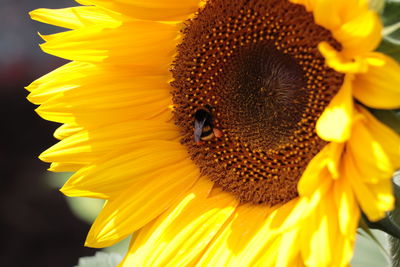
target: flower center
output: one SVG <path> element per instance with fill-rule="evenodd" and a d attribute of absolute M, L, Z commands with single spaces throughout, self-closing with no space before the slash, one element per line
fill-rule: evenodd
<path fill-rule="evenodd" d="M 315 124 L 320 115 L 343 83 L 343 75 L 327 67 L 317 47 L 320 42 L 325 41 L 338 50 L 342 47 L 332 36 L 330 32 L 315 23 L 312 14 L 306 11 L 304 7 L 285 0 L 237 0 L 209 0 L 193 19 L 188 21 L 183 32 L 184 38 L 179 47 L 172 71 L 174 80 L 171 84 L 173 86 L 174 116 L 175 121 L 182 131 L 182 142 L 201 171 L 224 190 L 232 193 L 242 202 L 273 205 L 287 202 L 297 196 L 297 184 L 309 161 L 326 145 L 315 133 Z"/>

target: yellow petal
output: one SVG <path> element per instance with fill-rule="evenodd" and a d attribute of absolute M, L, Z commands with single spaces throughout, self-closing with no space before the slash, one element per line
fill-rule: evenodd
<path fill-rule="evenodd" d="M 75 29 L 87 26 L 102 24 L 107 25 L 111 27 L 119 24 L 117 19 L 113 19 L 110 15 L 111 11 L 107 12 L 97 7 L 91 6 L 79 6 L 77 7 L 66 8 L 58 9 L 47 9 L 43 8 L 37 9 L 29 13 L 32 19 L 45 23 L 50 24 L 61 27 L 71 29 Z"/>
<path fill-rule="evenodd" d="M 341 234 L 339 229 L 338 220 L 337 207 L 335 203 L 334 193 L 331 189 L 318 203 L 310 214 L 299 227 L 300 227 L 300 239 L 296 242 L 300 243 L 301 253 L 303 259 L 306 266 L 340 266 L 333 264 L 337 256 L 337 245 L 339 241 L 341 247 L 343 244 L 342 239 L 338 238 Z M 353 214 L 354 223 L 349 226 L 353 227 L 347 231 L 349 236 L 354 240 L 355 233 L 358 221 L 358 208 L 356 206 L 357 212 Z M 340 179 L 335 181 L 336 184 Z M 347 263 L 349 259 L 345 262 Z"/>
<path fill-rule="evenodd" d="M 176 169 L 173 171 L 160 173 L 151 176 L 145 175 L 136 180 L 121 194 L 115 198 L 108 201 L 99 215 L 93 224 L 86 240 L 86 246 L 95 247 L 101 247 L 110 246 L 119 241 L 125 238 L 151 221 L 167 209 L 174 202 L 183 198 L 183 197 L 200 176 L 198 168 L 194 164 Z"/>
<path fill-rule="evenodd" d="M 382 26 L 377 15 L 371 11 L 363 12 L 356 17 L 342 25 L 341 25 L 340 29 L 334 30 L 333 33 L 334 37 L 342 44 L 343 48 L 343 55 L 349 57 L 366 53 L 372 51 L 377 47 L 381 40 L 381 36 Z"/>
<path fill-rule="evenodd" d="M 304 261 L 303 260 L 300 254 L 292 261 L 292 263 L 288 266 L 297 267 L 305 267 Z"/>
<path fill-rule="evenodd" d="M 28 98 L 32 103 L 39 104 L 46 103 L 50 104 L 56 101 L 66 102 L 64 106 L 69 106 L 73 104 L 77 101 L 88 105 L 85 101 L 87 102 L 97 98 L 99 101 L 103 97 L 109 97 L 115 101 L 124 96 L 134 95 L 151 96 L 155 93 L 164 95 L 165 97 L 170 98 L 168 94 L 170 87 L 168 83 L 170 79 L 170 75 L 167 70 L 163 70 L 162 74 L 153 69 L 152 71 L 145 68 L 125 69 L 121 70 L 120 68 L 108 66 L 97 66 L 93 64 L 72 62 L 40 78 L 26 88 L 31 92 Z"/>
<path fill-rule="evenodd" d="M 326 64 L 330 67 L 339 72 L 346 73 L 362 73 L 366 72 L 368 68 L 368 64 L 364 57 L 356 56 L 350 58 L 346 58 L 341 52 L 337 51 L 331 46 L 326 42 L 322 42 L 317 46 L 322 55 L 324 56 Z"/>
<path fill-rule="evenodd" d="M 101 90 L 104 86 L 98 86 L 99 90 L 98 92 L 90 91 L 82 87 L 66 92 L 63 94 L 54 97 L 42 104 L 42 108 L 48 110 L 53 109 L 54 111 L 58 110 L 62 111 L 62 106 L 67 106 L 71 109 L 87 109 L 88 106 L 94 106 L 98 109 L 106 109 L 110 110 L 118 108 L 130 107 L 131 106 L 150 105 L 161 101 L 170 100 L 170 92 L 165 88 L 169 85 L 165 82 L 160 82 L 163 80 L 159 81 L 161 88 L 149 88 L 149 86 L 144 86 L 139 90 L 134 90 L 144 82 L 138 83 L 134 86 L 128 87 L 132 83 L 124 84 L 120 84 L 116 83 L 112 88 L 116 89 L 112 91 L 108 90 Z M 147 78 L 141 77 L 145 80 Z"/>
<path fill-rule="evenodd" d="M 112 31 L 109 29 L 106 30 L 102 25 L 97 25 L 90 27 L 85 27 L 69 31 L 67 31 L 50 35 L 40 35 L 46 42 L 40 45 L 41 49 L 45 52 L 49 54 L 70 60 L 88 62 L 93 62 L 97 63 L 102 61 L 108 57 L 108 48 L 103 45 L 103 48 L 98 43 L 104 44 L 108 39 L 104 40 L 104 36 L 103 33 Z"/>
<path fill-rule="evenodd" d="M 163 0 L 116 0 L 116 2 L 130 4 L 134 6 L 140 6 L 150 8 L 185 8 L 200 4 L 201 0 L 171 0 L 167 2 Z M 100 2 L 107 2 L 104 0 L 100 0 Z M 99 0 L 93 0 L 96 2 Z"/>
<path fill-rule="evenodd" d="M 108 57 L 107 50 L 83 49 L 77 47 L 73 48 L 74 47 L 68 48 L 58 48 L 53 46 L 49 43 L 45 43 L 40 45 L 40 47 L 45 53 L 69 60 L 97 63 L 102 61 Z"/>
<path fill-rule="evenodd" d="M 234 216 L 230 222 L 215 239 L 207 249 L 196 266 L 248 266 L 253 258 L 250 254 L 249 244 L 260 229 L 270 211 L 270 208 L 261 206 L 247 205 L 241 205 L 236 209 Z M 264 242 L 259 244 L 259 246 L 265 246 L 273 236 L 271 235 L 264 238 Z"/>
<path fill-rule="evenodd" d="M 310 0 L 311 4 L 309 5 L 313 7 L 313 13 L 316 23 L 328 29 L 333 32 L 341 27 L 345 24 L 355 19 L 359 16 L 368 11 L 368 2 L 365 0 Z"/>
<path fill-rule="evenodd" d="M 236 265 L 239 266 L 255 266 L 259 267 L 266 266 L 273 266 L 292 267 L 291 262 L 298 257 L 299 252 L 298 235 L 298 228 L 296 228 L 291 230 L 284 233 L 273 241 L 272 243 L 265 247 L 261 254 L 257 257 L 253 258 L 254 262 L 248 265 Z"/>
<path fill-rule="evenodd" d="M 387 154 L 382 146 L 369 131 L 366 125 L 369 122 L 359 119 L 354 122 L 354 124 L 351 137 L 348 142 L 347 148 L 347 152 L 352 154 L 352 156 L 355 160 L 355 167 L 357 168 L 362 180 L 369 183 L 376 183 L 383 179 L 388 179 L 392 176 L 394 169 L 388 154 Z"/>
<path fill-rule="evenodd" d="M 298 241 L 300 231 L 301 227 L 295 227 L 295 228 L 289 231 L 285 232 L 282 236 L 280 240 L 280 244 L 277 252 L 281 251 L 285 251 L 286 249 L 286 253 L 279 253 L 278 252 L 276 262 L 276 266 L 280 266 L 284 267 L 286 266 L 291 267 L 290 263 L 297 257 L 300 251 L 300 245 Z M 264 257 L 268 257 L 267 253 Z"/>
<path fill-rule="evenodd" d="M 167 265 L 174 266 L 186 266 L 193 262 L 202 252 L 224 224 L 228 220 L 235 210 L 237 202 L 230 194 L 224 193 L 208 198 L 204 196 L 197 194 L 198 185 L 191 191 L 184 200 L 175 207 L 173 207 L 160 217 L 153 226 L 146 237 L 140 237 L 140 233 L 136 242 L 140 241 L 140 243 L 133 246 L 121 266 L 163 266 Z M 198 181 L 209 183 L 201 179 Z M 204 185 L 199 186 L 204 188 Z"/>
<path fill-rule="evenodd" d="M 350 137 L 352 121 L 353 121 L 353 103 L 351 90 L 352 90 L 351 86 L 352 76 L 346 75 L 344 82 L 341 89 L 339 91 L 334 97 L 328 106 L 327 106 L 317 122 L 316 127 L 317 134 L 323 139 L 327 141 L 340 142 L 344 142 Z"/>
<path fill-rule="evenodd" d="M 314 220 L 314 227 L 313 227 L 305 222 L 305 226 L 313 228 L 312 233 L 308 242 L 302 242 L 302 246 L 310 246 L 310 254 L 305 257 L 305 264 L 309 266 L 330 266 L 333 256 L 333 247 L 337 231 L 337 218 L 335 214 L 335 207 L 330 203 L 332 202 L 330 198 L 332 198 L 331 193 L 319 204 L 319 208 L 315 212 L 313 222 Z"/>
<path fill-rule="evenodd" d="M 344 167 L 344 174 L 347 180 L 351 183 L 353 192 L 354 192 L 358 202 L 363 211 L 371 221 L 376 221 L 384 217 L 386 212 L 392 209 L 394 204 L 394 201 L 392 189 L 392 185 L 390 179 L 383 180 L 375 184 L 371 184 L 369 185 L 365 184 L 358 170 L 350 153 L 345 153 L 344 160 L 343 159 Z"/>
<path fill-rule="evenodd" d="M 128 121 L 120 123 L 111 124 L 104 127 L 97 128 L 90 130 L 82 130 L 75 134 L 64 139 L 41 154 L 41 159 L 47 162 L 92 162 L 104 155 L 115 150 L 129 149 L 137 143 L 146 141 L 163 140 L 178 140 L 179 134 L 175 126 L 171 123 L 167 123 L 139 120 L 137 121 Z"/>
<path fill-rule="evenodd" d="M 65 32 L 58 33 L 53 35 L 43 37 L 48 41 L 40 46 L 46 52 L 56 56 L 71 60 L 90 62 L 101 62 L 107 58 L 106 63 L 114 63 L 128 65 L 163 65 L 171 63 L 171 59 L 176 50 L 176 46 L 179 40 L 179 35 L 180 25 L 176 23 L 164 23 L 152 21 L 129 21 L 116 28 L 110 29 L 106 29 L 101 25 L 92 26 Z"/>
<path fill-rule="evenodd" d="M 330 176 L 326 167 L 324 163 L 324 153 L 319 152 L 308 165 L 301 178 L 298 184 L 298 191 L 300 196 L 308 196 L 313 194 L 320 185 L 321 181 L 325 179 L 330 179 Z"/>
<path fill-rule="evenodd" d="M 355 78 L 353 82 L 353 95 L 364 104 L 374 108 L 391 109 L 400 108 L 400 65 L 393 59 L 380 53 L 374 53 L 369 55 L 368 59 L 370 64 L 366 73 L 362 73 L 355 75 Z"/>
<path fill-rule="evenodd" d="M 254 226 L 255 231 L 245 230 L 246 241 L 244 245 L 241 245 L 240 232 L 236 234 L 231 231 L 230 228 L 226 229 L 220 237 L 223 241 L 226 237 L 227 247 L 222 243 L 222 248 L 219 248 L 219 243 L 213 244 L 212 250 L 207 252 L 201 262 L 205 266 L 211 266 L 207 264 L 210 260 L 213 262 L 219 262 L 218 254 L 214 255 L 213 254 L 214 249 L 218 249 L 219 253 L 224 253 L 224 257 L 229 257 L 225 253 L 233 247 L 237 249 L 234 255 L 230 255 L 229 262 L 231 265 L 238 266 L 256 266 L 255 261 L 267 252 L 269 247 L 280 245 L 275 242 L 281 233 L 275 229 L 271 227 L 271 223 L 276 214 L 277 207 L 268 208 L 266 207 L 253 207 L 251 210 L 244 206 L 239 216 L 232 224 L 234 223 L 236 230 L 242 225 L 245 226 L 251 224 Z M 256 219 L 265 216 L 269 216 L 262 220 L 257 221 L 253 220 L 248 224 L 244 224 L 243 221 L 247 221 L 245 218 L 242 222 L 238 219 L 246 214 L 251 215 L 252 218 Z M 238 243 L 232 244 L 236 240 L 229 237 L 232 235 L 238 238 Z M 274 254 L 277 251 L 272 251 L 270 258 L 274 259 Z M 295 205 L 294 201 L 290 204 L 291 208 Z M 252 233 L 252 237 L 247 235 L 247 233 Z M 220 264 L 223 261 L 219 261 Z"/>
<path fill-rule="evenodd" d="M 325 0 L 322 0 L 318 1 L 313 1 L 314 3 L 313 15 L 316 23 L 326 28 L 331 30 L 336 29 L 340 26 L 343 21 L 340 15 L 340 12 L 342 8 L 342 5 L 344 1 L 341 0 L 337 1 Z"/>
<path fill-rule="evenodd" d="M 169 171 L 187 165 L 192 166 L 193 162 L 188 157 L 186 149 L 176 141 L 156 141 L 152 142 L 145 142 L 137 143 L 128 150 L 116 151 L 110 153 L 75 173 L 62 188 L 62 192 L 69 196 L 81 196 L 105 198 L 117 195 L 120 191 L 124 189 L 137 178 L 147 173 Z"/>
<path fill-rule="evenodd" d="M 64 139 L 80 132 L 84 130 L 84 128 L 80 126 L 68 124 L 64 124 L 55 130 L 54 134 L 54 137 L 60 140 Z"/>
<path fill-rule="evenodd" d="M 326 146 L 328 147 L 327 154 L 326 165 L 333 179 L 338 179 L 340 175 L 340 171 L 339 170 L 340 166 L 340 162 L 342 155 L 344 147 L 344 143 L 336 143 L 332 142 Z"/>
<path fill-rule="evenodd" d="M 53 162 L 52 164 L 51 162 L 50 168 L 47 170 L 54 172 L 75 172 L 84 167 L 86 165 L 82 164 L 75 164 L 67 163 Z"/>
<path fill-rule="evenodd" d="M 30 84 L 30 85 L 25 88 L 32 93 L 28 96 L 28 100 L 35 104 L 40 104 L 49 99 L 66 91 L 76 87 L 82 82 L 82 78 L 86 77 L 88 75 L 93 75 L 98 72 L 99 72 L 99 68 L 92 64 L 88 63 L 74 62 L 70 62 L 59 68 L 43 76 Z"/>
<path fill-rule="evenodd" d="M 275 231 L 283 232 L 287 229 L 292 227 L 300 222 L 306 215 L 309 210 L 308 207 L 309 201 L 304 198 L 300 198 L 298 199 L 294 199 L 290 202 L 286 203 L 274 211 L 270 216 L 271 223 L 269 227 Z"/>
<path fill-rule="evenodd" d="M 327 180 L 339 178 L 339 166 L 340 160 L 344 146 L 342 143 L 337 143 L 331 142 L 324 147 L 308 164 L 306 169 L 303 173 L 301 178 L 298 184 L 298 191 L 300 196 L 309 196 L 315 193 L 320 186 Z"/>
<path fill-rule="evenodd" d="M 128 1 L 120 0 L 116 1 L 100 0 L 77 0 L 77 2 L 87 5 L 97 5 L 134 18 L 149 20 L 181 20 L 186 18 L 198 10 L 201 5 L 201 0 L 188 0 L 184 1 L 180 0 L 167 1 L 153 0 L 146 1 L 140 0 Z"/>
<path fill-rule="evenodd" d="M 35 110 L 43 118 L 51 121 L 68 124 L 79 124 L 86 128 L 92 128 L 123 121 L 146 120 L 169 121 L 171 118 L 171 113 L 169 107 L 172 104 L 170 99 L 160 99 L 149 104 L 145 103 L 140 105 L 110 109 L 93 106 L 82 107 L 66 106 L 61 103 L 53 103 L 48 105 L 45 103 Z"/>
<path fill-rule="evenodd" d="M 372 193 L 376 196 L 377 202 L 377 207 L 382 210 L 388 212 L 386 211 L 391 211 L 394 207 L 395 197 L 394 199 L 393 192 L 393 188 L 391 179 L 390 179 L 379 182 L 378 184 L 367 185 Z"/>
<path fill-rule="evenodd" d="M 260 267 L 267 266 L 277 266 L 276 263 L 277 257 L 278 255 L 281 242 L 281 238 L 277 237 L 264 251 L 263 249 L 263 253 L 253 259 L 255 261 L 250 266 Z"/>
<path fill-rule="evenodd" d="M 318 218 L 316 212 L 316 208 L 314 208 L 312 212 L 305 218 L 303 223 L 297 227 L 301 227 L 303 229 L 301 229 L 299 238 L 297 242 L 301 244 L 300 251 L 301 255 L 306 266 L 310 266 L 306 264 L 307 259 L 312 258 L 312 254 L 313 254 L 311 243 L 311 239 L 315 230 L 316 229 L 317 229 L 318 222 Z"/>
<path fill-rule="evenodd" d="M 355 239 L 356 234 L 356 230 L 354 230 L 352 235 L 338 235 L 337 238 L 336 245 L 334 249 L 335 253 L 335 258 L 334 256 L 333 260 L 332 266 L 350 266 L 349 263 L 353 256 Z"/>
<path fill-rule="evenodd" d="M 334 188 L 334 195 L 336 206 L 338 218 L 339 228 L 342 235 L 347 236 L 354 235 L 354 232 L 357 227 L 358 223 L 359 213 L 359 209 L 355 200 L 354 194 L 351 188 L 351 184 L 347 181 L 345 177 L 343 177 L 336 182 L 335 181 Z"/>
<path fill-rule="evenodd" d="M 400 136 L 391 129 L 379 121 L 366 110 L 358 106 L 358 109 L 363 115 L 365 119 L 365 125 L 373 138 L 382 147 L 392 163 L 392 166 L 396 169 L 400 168 Z"/>

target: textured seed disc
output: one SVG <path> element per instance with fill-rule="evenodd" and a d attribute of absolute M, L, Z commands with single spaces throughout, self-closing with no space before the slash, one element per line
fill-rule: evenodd
<path fill-rule="evenodd" d="M 174 81 L 170 84 L 173 86 L 174 118 L 182 133 L 182 140 L 193 160 L 199 167 L 202 173 L 206 175 L 224 190 L 232 193 L 242 202 L 273 205 L 289 201 L 297 196 L 297 184 L 308 163 L 326 144 L 315 133 L 316 121 L 343 83 L 343 75 L 327 67 L 317 47 L 320 42 L 325 41 L 338 50 L 342 47 L 332 36 L 330 32 L 314 22 L 312 14 L 306 11 L 304 7 L 284 0 L 236 0 L 210 0 L 186 25 L 183 31 L 183 40 L 179 48 L 172 70 Z M 212 126 L 222 131 L 222 137 L 214 137 L 198 145 L 194 140 L 194 123 L 196 110 L 209 110 L 212 117 Z"/>

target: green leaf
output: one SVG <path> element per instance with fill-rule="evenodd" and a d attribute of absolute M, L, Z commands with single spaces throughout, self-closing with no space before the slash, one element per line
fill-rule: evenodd
<path fill-rule="evenodd" d="M 400 1 L 398 0 L 387 0 L 385 4 L 384 10 L 381 16 L 385 27 L 389 25 L 391 25 L 395 24 L 400 21 L 400 15 L 399 17 L 400 11 Z"/>
<path fill-rule="evenodd" d="M 366 231 L 362 230 L 359 230 L 357 236 L 355 250 L 353 258 L 351 261 L 351 267 L 375 267 L 377 266 L 382 267 L 390 266 L 390 257 L 387 251 L 387 241 L 386 236 L 383 232 L 376 230 L 370 230 L 366 225 Z"/>
<path fill-rule="evenodd" d="M 389 37 L 389 41 L 391 38 L 392 42 L 397 43 L 400 39 L 400 22 L 396 22 L 395 24 L 389 25 L 384 28 L 382 33 L 384 37 Z"/>
<path fill-rule="evenodd" d="M 115 267 L 121 262 L 122 258 L 121 254 L 113 253 L 98 252 L 93 256 L 87 257 L 83 257 L 79 259 L 79 263 L 74 267 Z"/>
<path fill-rule="evenodd" d="M 390 213 L 390 217 L 392 221 L 393 221 L 398 225 L 400 225 L 400 185 L 399 187 L 400 181 L 400 172 L 396 172 L 394 175 L 393 182 L 394 192 L 396 199 L 396 208 Z M 395 267 L 399 267 L 400 265 L 400 240 L 397 238 L 393 237 L 389 237 L 389 241 L 390 249 L 392 257 L 392 266 Z"/>
<path fill-rule="evenodd" d="M 372 229 L 381 230 L 381 229 L 373 227 L 371 227 L 371 223 L 364 214 L 362 214 L 362 218 L 360 219 L 359 226 L 363 232 L 361 232 L 362 235 L 368 237 L 370 240 L 375 242 L 375 243 L 380 249 L 384 255 L 388 258 L 389 258 L 389 255 L 386 250 L 385 247 L 379 239 L 375 236 L 371 230 Z M 386 231 L 381 231 L 384 232 Z"/>
<path fill-rule="evenodd" d="M 389 212 L 386 217 L 378 221 L 374 222 L 369 221 L 367 217 L 363 214 L 362 219 L 367 225 L 369 228 L 374 229 L 380 230 L 395 237 L 400 238 L 400 228 L 394 220 L 392 220 L 391 216 L 392 212 Z"/>
<path fill-rule="evenodd" d="M 378 51 L 386 54 L 390 56 L 400 62 L 400 0 L 388 0 L 385 5 L 384 10 L 381 15 L 384 26 L 383 33 L 382 31 L 383 38 L 381 43 L 377 50 Z"/>
<path fill-rule="evenodd" d="M 400 62 L 400 46 L 395 43 L 392 42 L 392 40 L 385 39 L 384 38 L 377 49 L 377 51 L 381 52 L 393 58 L 399 62 Z"/>
<path fill-rule="evenodd" d="M 374 116 L 379 120 L 398 133 L 400 133 L 400 110 L 383 110 L 373 109 L 369 109 Z"/>
<path fill-rule="evenodd" d="M 394 175 L 393 182 L 393 186 L 395 198 L 395 209 L 399 210 L 400 212 L 400 185 L 399 187 L 400 181 L 400 172 L 396 172 Z M 400 224 L 400 220 L 396 220 L 396 222 L 399 226 Z"/>
<path fill-rule="evenodd" d="M 371 0 L 367 1 L 369 2 L 369 8 L 372 10 L 376 11 L 378 13 L 382 13 L 384 9 L 385 4 L 385 0 Z"/>
<path fill-rule="evenodd" d="M 102 209 L 104 205 L 104 200 L 100 199 L 89 198 L 81 197 L 67 197 L 66 199 L 69 206 L 74 214 L 79 218 L 89 223 L 92 223 L 95 219 Z"/>

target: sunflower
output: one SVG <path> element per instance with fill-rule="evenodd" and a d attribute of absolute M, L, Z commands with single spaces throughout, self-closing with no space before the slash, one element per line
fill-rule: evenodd
<path fill-rule="evenodd" d="M 369 9 L 366 1 L 266 0 L 169 0 L 78 0 L 80 6 L 56 10 L 40 9 L 30 12 L 33 19 L 72 30 L 42 37 L 46 42 L 40 46 L 47 53 L 72 61 L 27 86 L 30 101 L 41 106 L 36 110 L 42 118 L 64 124 L 54 133 L 60 141 L 40 156 L 43 161 L 51 163 L 50 171 L 75 172 L 61 189 L 65 195 L 106 199 L 106 204 L 93 224 L 85 244 L 91 247 L 111 246 L 136 232 L 122 266 L 347 266 L 352 256 L 355 235 L 362 210 L 371 221 L 381 220 L 394 206 L 390 176 L 400 165 L 400 138 L 370 114 L 367 107 L 389 109 L 400 107 L 400 66 L 392 59 L 374 50 L 380 42 L 382 26 L 377 15 Z"/>

